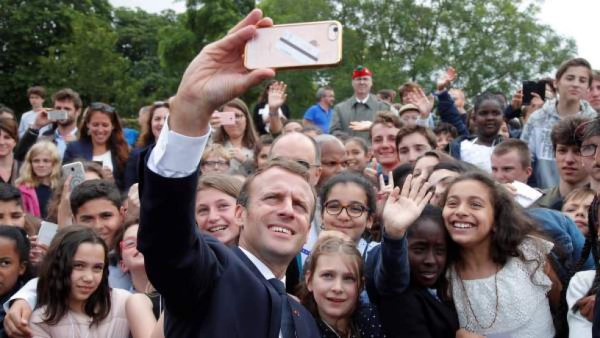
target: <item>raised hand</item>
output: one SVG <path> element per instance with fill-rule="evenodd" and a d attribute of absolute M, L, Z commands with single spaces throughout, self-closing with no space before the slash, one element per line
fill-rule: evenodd
<path fill-rule="evenodd" d="M 401 192 L 399 187 L 394 188 L 388 197 L 383 210 L 383 222 L 386 234 L 393 239 L 399 239 L 403 237 L 406 231 L 420 215 L 425 206 L 431 198 L 433 193 L 430 189 L 430 184 L 421 178 L 413 179 L 412 174 L 409 174 L 404 182 Z"/>
<path fill-rule="evenodd" d="M 421 88 L 412 92 L 408 94 L 409 102 L 415 104 L 419 109 L 421 118 L 424 119 L 428 117 L 430 113 L 433 109 L 434 102 L 428 98 L 425 94 Z"/>
<path fill-rule="evenodd" d="M 286 92 L 287 86 L 284 82 L 279 81 L 274 83 L 269 87 L 268 94 L 268 104 L 270 113 L 278 113 L 279 108 L 285 103 L 287 96 Z"/>
<path fill-rule="evenodd" d="M 516 110 L 521 109 L 521 108 L 523 104 L 523 91 L 520 89 L 516 91 L 512 98 L 511 102 L 511 106 L 514 112 L 515 109 Z"/>
<path fill-rule="evenodd" d="M 448 67 L 445 73 L 443 73 L 437 81 L 436 84 L 437 91 L 442 91 L 448 88 L 452 82 L 456 79 L 457 74 L 456 70 L 452 67 Z"/>
<path fill-rule="evenodd" d="M 171 107 L 169 121 L 170 128 L 174 131 L 187 136 L 200 136 L 208 133 L 208 125 L 212 112 L 230 100 L 242 94 L 265 79 L 273 77 L 276 71 L 270 69 L 258 69 L 249 71 L 244 67 L 242 55 L 244 51 L 245 43 L 255 35 L 257 27 L 264 27 L 273 26 L 271 18 L 263 18 L 262 10 L 256 9 L 251 12 L 241 21 L 223 38 L 206 46 L 194 59 L 187 68 L 182 77 L 176 96 L 170 100 Z"/>
<path fill-rule="evenodd" d="M 50 124 L 51 122 L 48 118 L 48 112 L 52 109 L 46 108 L 40 108 L 35 110 L 36 114 L 36 116 L 33 125 L 32 123 L 32 128 L 38 130 L 45 126 Z"/>

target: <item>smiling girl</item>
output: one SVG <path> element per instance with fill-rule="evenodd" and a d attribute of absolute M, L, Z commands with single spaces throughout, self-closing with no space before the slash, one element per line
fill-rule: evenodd
<path fill-rule="evenodd" d="M 352 242 L 336 236 L 323 236 L 317 241 L 305 266 L 305 279 L 299 293 L 302 304 L 315 316 L 322 338 L 328 338 L 383 337 L 381 326 L 374 308 L 370 304 L 359 302 L 359 295 L 364 284 L 362 256 Z"/>
<path fill-rule="evenodd" d="M 130 294 L 126 290 L 112 289 L 108 286 L 108 249 L 103 240 L 90 228 L 79 226 L 70 226 L 59 231 L 51 243 L 40 269 L 40 277 L 37 288 L 38 303 L 30 318 L 30 326 L 34 337 L 99 337 L 128 338 L 129 328 L 125 312 L 125 303 Z"/>
<path fill-rule="evenodd" d="M 536 234 L 534 224 L 514 202 L 509 193 L 485 174 L 474 172 L 462 175 L 451 182 L 442 201 L 444 222 L 453 242 L 449 251 L 448 261 L 449 295 L 455 303 L 460 325 L 463 330 L 483 335 L 500 334 L 511 337 L 553 337 L 555 332 L 550 305 L 557 309 L 561 284 L 546 259 L 553 245 Z"/>
<path fill-rule="evenodd" d="M 47 215 L 47 205 L 52 195 L 52 191 L 57 188 L 60 178 L 60 162 L 58 150 L 54 143 L 47 141 L 40 141 L 33 145 L 27 153 L 20 171 L 20 175 L 16 182 L 23 198 L 23 206 L 26 211 L 34 216 L 45 219 Z"/>

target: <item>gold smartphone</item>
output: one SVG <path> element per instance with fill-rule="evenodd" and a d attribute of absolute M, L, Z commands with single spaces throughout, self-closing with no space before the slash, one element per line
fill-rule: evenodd
<path fill-rule="evenodd" d="M 319 68 L 334 66 L 340 63 L 342 58 L 342 24 L 337 21 L 324 21 L 320 22 L 299 23 L 278 25 L 270 27 L 257 29 L 256 35 L 246 43 L 244 58 L 244 64 L 247 69 L 271 68 L 276 69 Z"/>

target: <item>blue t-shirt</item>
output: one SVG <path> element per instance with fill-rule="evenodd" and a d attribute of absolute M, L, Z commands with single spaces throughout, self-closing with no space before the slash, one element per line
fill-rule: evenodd
<path fill-rule="evenodd" d="M 308 108 L 304 115 L 303 119 L 310 121 L 320 128 L 324 133 L 328 133 L 333 111 L 332 107 L 326 112 L 318 103 Z"/>
<path fill-rule="evenodd" d="M 137 130 L 129 128 L 123 128 L 123 130 L 124 136 L 129 146 L 132 147 L 134 146 L 138 138 L 139 134 L 139 133 Z"/>

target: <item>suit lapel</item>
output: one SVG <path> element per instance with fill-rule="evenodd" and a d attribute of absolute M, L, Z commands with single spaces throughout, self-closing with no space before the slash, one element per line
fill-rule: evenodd
<path fill-rule="evenodd" d="M 449 325 L 452 327 L 458 325 L 457 316 L 450 307 L 450 305 L 446 302 L 440 301 L 434 298 L 434 296 L 430 294 L 428 290 L 424 289 L 420 291 L 425 294 L 425 298 L 429 304 L 429 307 L 436 310 L 440 314 L 442 319 Z"/>
<path fill-rule="evenodd" d="M 281 324 L 281 299 L 278 293 L 264 277 L 256 267 L 240 249 L 236 245 L 232 250 L 250 271 L 261 281 L 267 292 L 269 296 L 271 303 L 271 311 L 269 333 L 269 338 L 278 338 Z"/>

